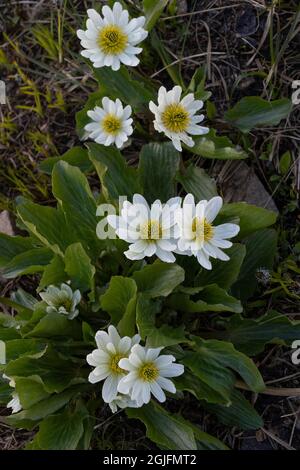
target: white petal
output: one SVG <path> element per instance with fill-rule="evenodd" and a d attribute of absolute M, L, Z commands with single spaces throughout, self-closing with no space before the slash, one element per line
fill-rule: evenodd
<path fill-rule="evenodd" d="M 197 253 L 197 259 L 200 265 L 206 269 L 211 270 L 212 268 L 212 266 L 209 260 L 207 255 L 201 250 Z"/>
<path fill-rule="evenodd" d="M 227 238 L 231 238 L 237 235 L 240 229 L 239 225 L 229 223 L 225 223 L 214 227 L 214 234 L 216 238 L 220 239 Z"/>
<path fill-rule="evenodd" d="M 181 364 L 172 363 L 171 365 L 165 367 L 161 367 L 160 370 L 160 375 L 164 377 L 175 377 L 183 374 L 184 372 L 184 366 Z"/>
<path fill-rule="evenodd" d="M 158 385 L 159 385 L 164 389 L 171 393 L 176 393 L 176 388 L 173 382 L 170 380 L 163 377 L 159 377 L 157 380 Z"/>
<path fill-rule="evenodd" d="M 103 400 L 107 403 L 108 403 L 115 399 L 117 395 L 118 391 L 117 389 L 119 380 L 117 376 L 109 375 L 106 379 L 103 385 L 102 390 L 102 394 Z"/>
<path fill-rule="evenodd" d="M 162 402 L 166 401 L 166 396 L 162 389 L 158 384 L 157 382 L 153 382 L 150 384 L 150 388 L 152 393 L 158 401 L 162 403 Z"/>

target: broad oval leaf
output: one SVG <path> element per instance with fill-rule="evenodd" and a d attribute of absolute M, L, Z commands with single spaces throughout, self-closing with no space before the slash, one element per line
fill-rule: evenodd
<path fill-rule="evenodd" d="M 228 122 L 236 127 L 243 132 L 246 133 L 255 127 L 262 125 L 275 125 L 279 124 L 281 120 L 287 117 L 291 111 L 292 107 L 292 103 L 289 99 L 285 98 L 269 102 L 257 96 L 249 96 L 241 99 L 233 108 L 226 112 L 225 118 Z"/>
<path fill-rule="evenodd" d="M 169 143 L 151 143 L 143 146 L 140 156 L 138 171 L 144 195 L 150 204 L 152 202 L 156 199 L 160 199 L 164 203 L 170 198 L 176 195 L 175 177 L 179 168 L 180 156 L 179 152 L 175 149 L 172 144 L 168 142 Z"/>

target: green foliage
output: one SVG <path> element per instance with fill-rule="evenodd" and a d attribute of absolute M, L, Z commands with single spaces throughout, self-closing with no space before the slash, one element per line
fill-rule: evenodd
<path fill-rule="evenodd" d="M 252 129 L 260 125 L 276 125 L 283 119 L 287 117 L 291 110 L 292 104 L 290 100 L 285 98 L 270 102 L 254 96 L 255 97 L 244 97 L 230 110 L 225 115 L 226 120 L 243 132 L 247 133 Z"/>
<path fill-rule="evenodd" d="M 11 299 L 4 299 L 4 303 L 17 309 L 16 317 L 0 316 L 0 334 L 6 345 L 8 363 L 1 369 L 14 380 L 23 410 L 6 418 L 9 425 L 31 429 L 38 426 L 39 430 L 28 449 L 65 449 L 88 448 L 91 435 L 91 416 L 103 405 L 98 393 L 96 400 L 90 400 L 96 388 L 87 381 L 89 370 L 85 357 L 93 349 L 94 333 L 99 324 L 105 326 L 108 321 L 117 326 L 121 335 L 133 335 L 138 332 L 149 347 L 166 347 L 185 367 L 185 375 L 175 380 L 179 393 L 190 393 L 199 404 L 213 413 L 224 423 L 244 429 L 253 429 L 261 426 L 261 419 L 241 393 L 234 390 L 237 378 L 242 379 L 252 391 L 259 392 L 264 386 L 261 375 L 249 356 L 261 351 L 268 342 L 290 343 L 299 333 L 299 322 L 291 322 L 279 313 L 268 313 L 265 318 L 253 320 L 242 317 L 242 303 L 256 288 L 256 270 L 262 266 L 271 267 L 276 247 L 276 232 L 268 227 L 275 222 L 276 216 L 272 212 L 242 203 L 226 204 L 220 214 L 217 222 L 235 222 L 241 225 L 240 243 L 236 243 L 227 251 L 231 259 L 225 263 L 215 259 L 212 271 L 203 270 L 192 258 L 178 256 L 177 263 L 165 263 L 159 260 L 143 262 L 124 262 L 122 245 L 116 241 L 101 241 L 96 237 L 97 205 L 87 180 L 79 166 L 60 159 L 52 169 L 53 193 L 58 202 L 57 207 L 39 206 L 23 199 L 18 206 L 18 215 L 31 237 L 0 236 L 2 275 L 11 278 L 27 273 L 41 272 L 38 290 L 69 281 L 72 289 L 80 289 L 83 298 L 79 306 L 79 316 L 71 320 L 59 313 L 47 313 L 46 303 L 20 289 Z M 167 144 L 149 144 L 143 148 L 138 170 L 128 167 L 119 151 L 89 143 L 89 157 L 99 176 L 103 200 L 114 203 L 120 194 L 132 195 L 141 189 L 149 200 L 168 198 L 177 194 L 176 179 L 185 191 L 194 193 L 196 200 L 216 195 L 215 183 L 201 169 L 190 165 L 183 176 L 179 174 L 179 155 Z M 164 449 L 223 449 L 224 445 L 178 415 L 170 414 L 153 400 L 149 405 L 136 409 L 127 409 L 128 416 L 142 421 L 146 427 L 147 436 Z M 205 322 L 223 313 L 220 329 L 211 331 L 215 339 L 205 340 Z M 7 386 L 0 386 L 0 399 L 7 402 L 9 397 Z"/>
<path fill-rule="evenodd" d="M 192 159 L 240 160 L 249 157 L 245 150 L 211 128 L 208 134 L 194 137 L 194 147 L 184 147 L 183 158 L 170 142 L 161 141 L 154 133 L 149 110 L 149 100 L 156 101 L 158 84 L 141 72 L 122 66 L 117 72 L 106 66 L 92 70 L 99 88 L 89 96 L 85 105 L 76 115 L 77 133 L 83 141 L 86 137 L 87 111 L 102 103 L 102 97 L 117 98 L 132 107 L 136 131 L 140 140 L 135 141 L 132 153 L 90 142 L 83 146 L 75 146 L 59 157 L 54 147 L 38 168 L 52 178 L 52 193 L 55 199 L 48 206 L 20 197 L 17 206 L 18 226 L 28 235 L 11 237 L 0 233 L 0 275 L 8 279 L 34 274 L 35 294 L 19 289 L 8 298 L 0 297 L 1 304 L 14 310 L 14 317 L 0 312 L 0 339 L 5 342 L 7 363 L 0 366 L 1 372 L 15 382 L 15 391 L 0 377 L 0 404 L 8 404 L 14 391 L 18 394 L 22 410 L 5 418 L 6 423 L 17 428 L 37 430 L 33 440 L 26 448 L 34 450 L 58 450 L 89 449 L 94 419 L 106 406 L 101 399 L 101 383 L 96 387 L 87 380 L 90 370 L 85 358 L 95 346 L 95 332 L 116 325 L 121 336 L 139 334 L 146 347 L 163 348 L 185 367 L 185 373 L 174 380 L 177 390 L 170 407 L 160 405 L 153 399 L 141 408 L 126 408 L 127 417 L 142 421 L 147 435 L 159 448 L 173 450 L 228 449 L 223 443 L 203 431 L 196 425 L 192 413 L 189 421 L 180 415 L 181 402 L 189 393 L 192 407 L 204 408 L 227 426 L 236 426 L 239 430 L 258 429 L 263 425 L 262 419 L 236 386 L 241 380 L 253 393 L 264 391 L 264 380 L 251 357 L 262 352 L 268 343 L 288 345 L 300 335 L 300 322 L 290 320 L 279 312 L 271 311 L 252 319 L 243 312 L 248 300 L 258 288 L 257 275 L 261 269 L 271 270 L 277 251 L 277 232 L 271 227 L 276 221 L 276 213 L 242 202 L 224 205 L 215 222 L 239 224 L 241 230 L 227 251 L 229 262 L 212 259 L 212 270 L 204 270 L 194 257 L 176 255 L 176 263 L 167 263 L 151 258 L 130 262 L 124 255 L 126 243 L 121 240 L 100 240 L 97 236 L 97 202 L 101 201 L 117 208 L 119 196 L 126 196 L 130 202 L 134 193 L 143 194 L 149 203 L 159 198 L 163 204 L 170 198 L 191 192 L 197 201 L 210 199 L 218 194 L 216 182 L 206 173 L 207 161 L 199 168 Z M 184 86 L 180 68 L 173 61 L 154 28 L 169 1 L 143 0 L 147 31 L 152 30 L 147 41 L 174 83 L 182 86 L 184 95 L 191 93 L 206 103 L 206 116 L 213 120 L 217 111 L 205 87 L 206 71 L 203 67 L 197 69 L 188 86 Z M 259 125 L 276 125 L 291 111 L 290 100 L 284 99 L 269 102 L 257 97 L 245 97 L 225 114 L 225 120 L 245 134 Z M 41 300 L 39 293 L 51 285 L 57 286 L 67 282 L 73 291 L 79 288 L 81 295 L 77 318 L 70 319 Z M 57 41 L 47 27 L 36 27 L 33 31 L 34 38 L 52 60 L 62 61 L 62 28 L 60 24 Z M 18 68 L 24 86 L 21 92 L 34 97 L 36 114 L 43 115 L 41 96 L 51 106 L 64 110 L 63 95 L 57 91 L 54 105 L 50 91 L 43 96 L 32 81 Z M 280 173 L 287 176 L 291 163 L 291 153 L 285 152 L 279 162 Z M 136 158 L 139 150 L 139 162 L 135 167 L 128 161 Z M 251 148 L 244 137 L 243 148 Z M 38 141 L 49 142 L 38 134 Z"/>
<path fill-rule="evenodd" d="M 159 18 L 164 9 L 167 5 L 169 0 L 162 0 L 158 2 L 155 0 L 143 0 L 143 7 L 146 19 L 146 28 L 149 32 L 152 29 Z"/>
<path fill-rule="evenodd" d="M 216 185 L 213 179 L 207 175 L 207 173 L 201 168 L 191 165 L 183 172 L 178 174 L 177 177 L 178 182 L 181 184 L 187 193 L 192 193 L 194 196 L 197 202 L 203 199 L 209 199 L 217 195 Z"/>
<path fill-rule="evenodd" d="M 190 152 L 208 158 L 213 159 L 228 160 L 226 159 L 238 160 L 247 158 L 247 155 L 245 151 L 238 147 L 233 145 L 229 138 L 224 136 L 221 137 L 216 135 L 216 131 L 212 128 L 207 135 L 195 138 L 195 145 L 191 148 L 186 147 Z"/>
<path fill-rule="evenodd" d="M 151 144 L 144 145 L 140 154 L 139 165 L 138 171 L 144 195 L 148 201 L 150 203 L 157 199 L 165 201 L 176 195 L 175 180 L 175 176 L 179 168 L 179 160 L 180 162 L 179 152 L 175 150 L 171 143 L 151 143 Z"/>

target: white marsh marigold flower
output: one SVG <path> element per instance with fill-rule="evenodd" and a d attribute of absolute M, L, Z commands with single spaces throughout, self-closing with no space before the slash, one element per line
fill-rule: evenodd
<path fill-rule="evenodd" d="M 225 261 L 229 261 L 229 256 L 222 251 L 222 249 L 230 248 L 232 244 L 228 239 L 237 235 L 240 229 L 237 224 L 227 223 L 215 226 L 213 223 L 221 208 L 223 203 L 221 196 L 214 197 L 208 201 L 203 200 L 196 204 L 192 194 L 188 194 L 184 199 L 182 208 L 177 213 L 177 217 L 178 223 L 181 228 L 181 236 L 178 241 L 178 253 L 185 255 L 194 255 L 197 259 L 201 266 L 208 270 L 213 269 L 209 257 Z"/>
<path fill-rule="evenodd" d="M 130 66 L 137 66 L 140 60 L 136 57 L 143 49 L 135 46 L 147 38 L 148 32 L 143 27 L 145 23 L 145 17 L 141 17 L 135 18 L 129 21 L 128 11 L 122 8 L 122 6 L 119 2 L 115 2 L 112 9 L 106 5 L 102 7 L 102 16 L 93 9 L 86 10 L 89 18 L 86 23 L 87 30 L 77 30 L 77 35 L 81 41 L 81 44 L 84 49 L 81 53 L 81 55 L 91 60 L 95 68 L 99 68 L 105 66 L 109 66 L 115 71 L 119 69 L 121 63 Z"/>
<path fill-rule="evenodd" d="M 175 357 L 171 355 L 160 355 L 162 348 L 149 349 L 136 344 L 132 349 L 128 359 L 120 359 L 119 366 L 129 372 L 128 375 L 124 376 L 119 383 L 118 388 L 119 392 L 130 395 L 131 400 L 136 401 L 139 407 L 145 404 L 149 403 L 152 393 L 159 402 L 163 402 L 167 399 L 163 389 L 171 393 L 176 393 L 176 389 L 174 383 L 168 378 L 180 376 L 184 371 L 184 366 L 180 364 L 174 364 Z"/>
<path fill-rule="evenodd" d="M 151 111 L 155 116 L 154 127 L 159 132 L 164 132 L 167 137 L 171 139 L 175 148 L 180 151 L 182 150 L 181 141 L 189 147 L 194 147 L 194 140 L 187 134 L 196 135 L 201 135 L 209 132 L 208 128 L 200 126 L 199 123 L 203 121 L 204 115 L 196 115 L 196 112 L 204 106 L 202 100 L 195 100 L 193 92 L 187 95 L 181 100 L 182 87 L 176 85 L 172 90 L 168 91 L 163 86 L 159 88 L 158 97 L 158 106 L 150 100 L 149 107 Z"/>
<path fill-rule="evenodd" d="M 119 238 L 130 243 L 129 249 L 124 253 L 127 258 L 133 260 L 138 260 L 155 255 L 165 262 L 175 262 L 175 257 L 172 252 L 177 249 L 177 239 L 179 235 L 179 228 L 176 222 L 175 215 L 180 205 L 181 199 L 177 197 L 172 198 L 163 204 L 157 199 L 150 207 L 144 197 L 136 193 L 133 197 L 133 203 L 126 201 L 123 204 L 120 216 L 110 215 L 107 218 L 108 223 L 114 228 Z"/>
<path fill-rule="evenodd" d="M 39 294 L 43 301 L 47 304 L 46 311 L 48 313 L 60 313 L 66 316 L 70 320 L 74 319 L 79 313 L 79 310 L 75 307 L 80 303 L 81 299 L 81 294 L 78 289 L 73 292 L 71 288 L 68 284 L 62 283 L 60 287 L 61 288 L 51 285 L 46 289 L 46 291 Z"/>
<path fill-rule="evenodd" d="M 111 100 L 107 97 L 102 98 L 102 108 L 97 106 L 92 110 L 87 111 L 87 115 L 93 120 L 85 126 L 85 131 L 87 132 L 87 136 L 96 142 L 103 145 L 108 146 L 115 143 L 118 148 L 121 148 L 128 138 L 133 132 L 132 124 L 133 120 L 130 118 L 132 110 L 128 104 L 124 109 L 120 100 L 116 98 L 116 101 Z"/>
<path fill-rule="evenodd" d="M 87 363 L 95 368 L 89 375 L 88 381 L 93 384 L 104 380 L 102 391 L 103 400 L 108 404 L 117 400 L 118 394 L 117 388 L 120 380 L 123 378 L 127 371 L 121 369 L 118 362 L 123 358 L 128 357 L 132 346 L 140 341 L 140 336 L 136 335 L 131 338 L 127 336 L 121 338 L 117 330 L 114 326 L 110 325 L 108 328 L 108 334 L 104 331 L 98 331 L 95 336 L 97 347 L 93 352 L 87 355 Z"/>

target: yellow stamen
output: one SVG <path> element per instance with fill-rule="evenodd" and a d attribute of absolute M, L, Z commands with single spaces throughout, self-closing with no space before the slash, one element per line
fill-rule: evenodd
<path fill-rule="evenodd" d="M 147 240 L 151 241 L 159 239 L 163 238 L 162 237 L 162 227 L 161 225 L 158 221 L 154 220 L 149 220 L 148 222 L 141 226 L 140 232 L 141 234 L 141 238 Z"/>
<path fill-rule="evenodd" d="M 169 104 L 165 109 L 161 116 L 162 122 L 166 129 L 172 132 L 176 133 L 180 133 L 186 131 L 189 125 L 190 121 L 188 112 L 185 109 L 181 104 Z"/>
<path fill-rule="evenodd" d="M 147 382 L 151 382 L 156 380 L 157 379 L 159 375 L 159 371 L 155 364 L 153 363 L 146 363 L 140 368 L 139 373 L 139 377 L 143 380 Z"/>
<path fill-rule="evenodd" d="M 102 52 L 106 55 L 118 55 L 122 53 L 125 49 L 127 44 L 128 37 L 119 26 L 111 24 L 113 25 L 108 25 L 101 29 L 98 38 L 98 44 Z"/>
<path fill-rule="evenodd" d="M 119 373 L 117 374 L 124 373 L 125 373 L 125 371 L 119 367 L 118 362 L 125 356 L 118 354 L 116 354 L 111 357 L 110 368 L 113 373 Z"/>
<path fill-rule="evenodd" d="M 102 127 L 104 131 L 108 134 L 116 135 L 121 129 L 122 128 L 122 124 L 121 120 L 114 115 L 110 114 L 109 114 L 104 117 L 104 118 L 102 122 Z"/>
<path fill-rule="evenodd" d="M 197 217 L 195 217 L 192 222 L 192 230 L 195 238 L 208 242 L 212 238 L 214 233 L 214 229 L 212 225 L 205 219 L 201 219 Z"/>

